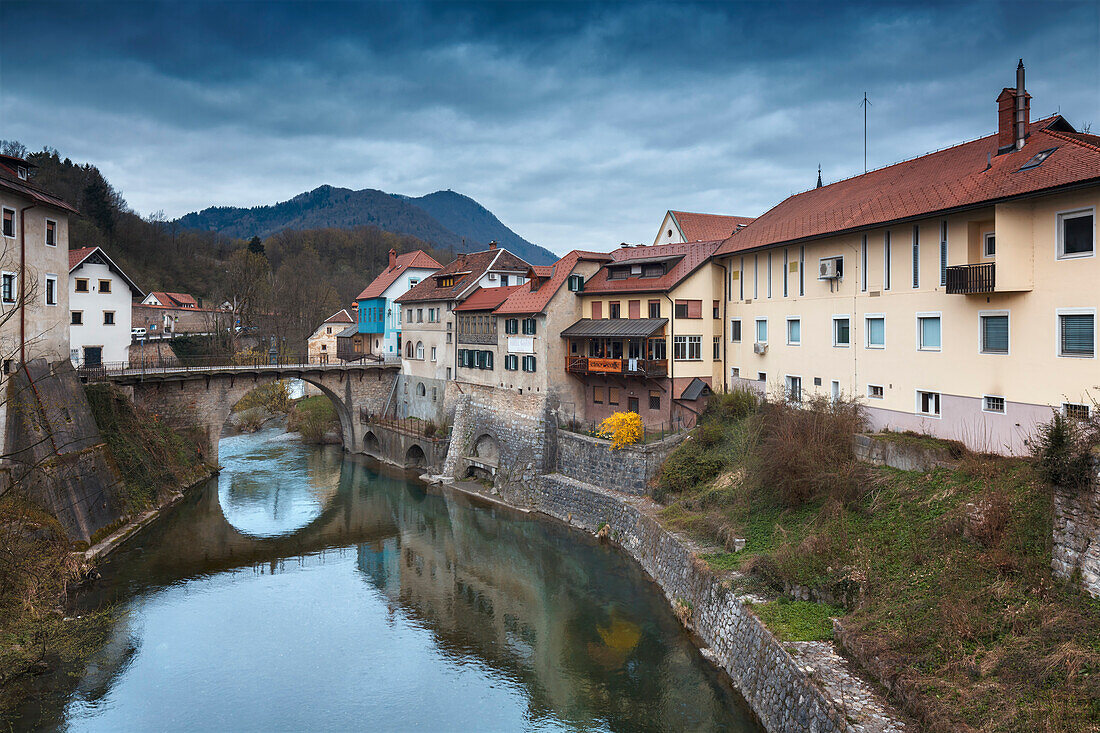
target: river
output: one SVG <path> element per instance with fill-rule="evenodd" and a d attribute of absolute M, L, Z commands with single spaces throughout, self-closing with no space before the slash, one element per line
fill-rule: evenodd
<path fill-rule="evenodd" d="M 471 500 L 460 494 L 430 492 L 420 482 L 374 464 L 347 458 L 335 447 L 306 447 L 275 429 L 222 439 L 223 472 L 172 509 L 102 566 L 102 578 L 78 598 L 78 612 L 113 605 L 119 612 L 107 642 L 82 670 L 60 670 L 17 722 L 17 729 L 88 731 L 186 730 L 547 731 L 572 730 L 759 731 L 741 698 L 696 651 L 655 585 L 622 553 L 558 523 Z"/>

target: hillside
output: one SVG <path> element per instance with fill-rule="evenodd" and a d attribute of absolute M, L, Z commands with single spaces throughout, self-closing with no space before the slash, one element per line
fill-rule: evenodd
<path fill-rule="evenodd" d="M 385 231 L 412 236 L 429 243 L 438 249 L 470 251 L 480 249 L 492 239 L 533 264 L 549 264 L 557 257 L 547 250 L 524 240 L 507 227 L 493 214 L 469 197 L 449 191 L 440 191 L 417 199 L 372 189 L 353 190 L 325 185 L 280 203 L 249 208 L 229 207 L 213 207 L 183 216 L 176 222 L 181 228 L 215 232 L 223 236 L 246 238 L 256 235 L 265 238 L 285 230 L 320 229 L 349 229 L 364 226 L 374 226 Z"/>

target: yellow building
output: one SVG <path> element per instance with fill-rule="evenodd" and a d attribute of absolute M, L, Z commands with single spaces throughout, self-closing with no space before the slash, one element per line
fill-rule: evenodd
<path fill-rule="evenodd" d="M 725 385 L 748 384 L 799 399 L 812 392 L 863 397 L 873 427 L 915 430 L 962 441 L 976 449 L 1020 454 L 1037 424 L 1049 420 L 1053 409 L 1086 416 L 1100 390 L 1100 365 L 1096 358 L 1096 314 L 1100 299 L 1100 263 L 1096 256 L 1096 212 L 1100 205 L 1100 136 L 1079 133 L 1060 115 L 1030 123 L 1020 67 L 1018 87 L 1001 92 L 999 133 L 790 197 L 727 239 L 714 256 L 727 273 Z"/>
<path fill-rule="evenodd" d="M 581 292 L 581 319 L 561 332 L 566 344 L 565 372 L 584 386 L 584 420 L 596 423 L 616 411 L 636 411 L 648 427 L 693 427 L 712 386 L 722 382 L 724 302 L 722 293 L 723 273 L 710 259 L 721 242 L 713 241 L 619 248 L 611 253 L 612 259 L 583 284 Z"/>

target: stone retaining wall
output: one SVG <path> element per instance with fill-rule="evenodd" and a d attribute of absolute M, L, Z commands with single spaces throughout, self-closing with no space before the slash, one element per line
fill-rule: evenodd
<path fill-rule="evenodd" d="M 640 495 L 646 494 L 648 483 L 674 448 L 684 439 L 686 433 L 670 437 L 650 445 L 628 447 L 612 452 L 611 441 L 558 429 L 556 452 L 554 460 L 555 471 L 597 486 L 609 487 L 622 492 Z"/>
<path fill-rule="evenodd" d="M 870 434 L 856 434 L 853 439 L 853 447 L 856 458 L 876 465 L 889 466 L 900 470 L 925 472 L 950 464 L 952 460 L 950 450 L 946 447 L 935 447 L 914 442 L 899 441 Z"/>
<path fill-rule="evenodd" d="M 707 655 L 726 671 L 767 730 L 777 733 L 882 733 L 905 730 L 897 717 L 880 704 L 871 688 L 840 664 L 831 644 L 781 644 L 748 609 L 741 598 L 710 571 L 684 543 L 643 510 L 645 499 L 601 489 L 559 474 L 541 475 L 537 485 L 501 487 L 501 496 L 510 503 L 546 514 L 593 533 L 603 522 L 610 526 L 611 536 L 655 580 L 691 630 L 708 646 Z"/>
<path fill-rule="evenodd" d="M 1080 568 L 1082 586 L 1092 596 L 1100 598 L 1100 454 L 1093 460 L 1097 475 L 1091 489 L 1077 490 L 1056 487 L 1053 496 L 1053 538 L 1052 569 L 1055 575 L 1061 577 L 1069 577 Z"/>

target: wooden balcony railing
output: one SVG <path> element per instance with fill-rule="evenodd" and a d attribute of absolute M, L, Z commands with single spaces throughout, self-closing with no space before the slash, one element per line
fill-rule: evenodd
<path fill-rule="evenodd" d="M 946 293 L 951 294 L 981 294 L 995 292 L 995 263 L 983 263 L 951 266 L 946 269 Z"/>
<path fill-rule="evenodd" d="M 566 356 L 566 372 L 581 374 L 616 374 L 654 378 L 667 377 L 667 360 L 631 358 L 607 358 Z"/>

